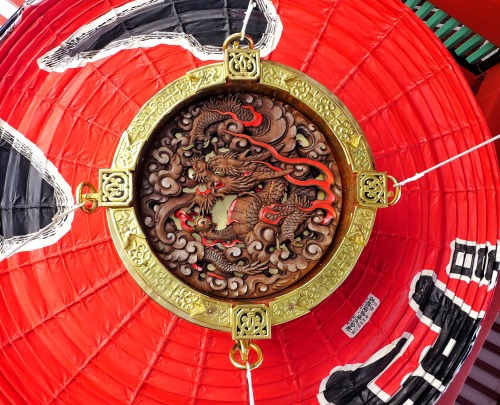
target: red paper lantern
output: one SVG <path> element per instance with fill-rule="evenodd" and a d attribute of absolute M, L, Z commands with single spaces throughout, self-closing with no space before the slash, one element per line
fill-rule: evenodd
<path fill-rule="evenodd" d="M 402 404 L 409 399 L 417 403 L 432 403 L 446 387 L 466 357 L 489 303 L 498 274 L 499 204 L 498 200 L 499 174 L 493 147 L 489 145 L 404 187 L 400 203 L 379 213 L 370 242 L 348 279 L 325 301 L 302 318 L 273 328 L 273 339 L 261 343 L 266 360 L 252 373 L 257 404 L 292 404 L 388 402 Z M 0 45 L 0 147 L 0 168 L 4 169 L 1 213 L 4 247 L 47 224 L 53 214 L 73 204 L 66 183 L 74 190 L 79 183 L 97 178 L 99 168 L 109 167 L 120 136 L 144 103 L 166 84 L 219 56 L 210 43 L 239 30 L 247 2 L 153 1 L 79 1 L 49 0 L 25 6 L 18 20 L 11 24 Z M 229 334 L 209 330 L 176 317 L 149 298 L 136 284 L 122 263 L 113 245 L 103 209 L 89 216 L 78 211 L 53 232 L 0 263 L 0 397 L 3 402 L 24 403 L 248 403 L 246 373 L 235 369 L 227 358 L 233 343 Z M 247 31 L 259 39 L 267 58 L 303 71 L 335 93 L 348 107 L 365 132 L 378 168 L 402 180 L 490 138 L 484 119 L 453 58 L 405 4 L 386 0 L 358 2 L 351 0 L 299 2 L 286 1 L 260 2 Z"/>

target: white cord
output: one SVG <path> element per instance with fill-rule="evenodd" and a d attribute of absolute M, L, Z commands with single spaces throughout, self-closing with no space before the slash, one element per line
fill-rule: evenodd
<path fill-rule="evenodd" d="M 80 208 L 86 203 L 84 201 L 83 203 L 76 205 L 65 211 L 61 213 L 54 216 L 51 223 L 46 226 L 38 231 L 32 234 L 25 240 L 21 244 L 16 246 L 12 249 L 4 254 L 4 255 L 0 257 L 0 263 L 4 260 L 15 253 L 31 241 L 35 239 L 40 235 L 51 228 L 53 226 L 59 221 L 64 218 L 71 213 Z"/>
<path fill-rule="evenodd" d="M 250 0 L 246 11 L 241 32 L 241 40 L 244 40 L 246 30 L 252 10 L 256 7 L 256 2 L 255 4 L 254 0 Z"/>
<path fill-rule="evenodd" d="M 249 397 L 249 405 L 255 405 L 253 389 L 252 380 L 251 370 L 249 362 L 246 362 L 247 371 L 246 374 L 247 379 L 248 383 Z"/>
<path fill-rule="evenodd" d="M 500 138 L 500 134 L 488 140 L 469 149 L 457 155 L 438 164 L 428 169 L 427 169 L 420 173 L 416 173 L 414 176 L 407 179 L 398 183 L 394 184 L 394 187 L 400 187 L 408 183 L 419 179 L 430 172 L 463 156 L 472 152 L 473 151 L 478 149 Z"/>

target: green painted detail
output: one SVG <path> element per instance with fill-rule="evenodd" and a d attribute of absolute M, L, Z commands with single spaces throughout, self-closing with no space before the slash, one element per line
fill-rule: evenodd
<path fill-rule="evenodd" d="M 440 10 L 437 10 L 425 23 L 429 28 L 433 29 L 442 21 L 447 17 L 447 15 L 444 11 Z"/>
<path fill-rule="evenodd" d="M 416 11 L 416 15 L 421 19 L 423 19 L 429 15 L 435 7 L 434 5 L 428 2 L 425 2 L 425 3 L 421 5 L 419 9 Z"/>
<path fill-rule="evenodd" d="M 441 39 L 449 33 L 455 28 L 460 25 L 461 25 L 459 21 L 453 18 L 451 18 L 443 24 L 435 33 L 438 37 L 439 38 Z"/>
<path fill-rule="evenodd" d="M 452 48 L 462 41 L 468 36 L 474 32 L 469 28 L 465 26 L 463 26 L 447 39 L 444 43 L 444 45 L 448 48 Z"/>
<path fill-rule="evenodd" d="M 495 50 L 497 46 L 491 43 L 481 36 L 477 34 L 454 18 L 449 16 L 443 11 L 437 8 L 431 3 L 427 1 L 417 0 L 403 0 L 404 4 L 414 11 L 417 16 L 432 30 L 434 30 L 435 35 L 439 38 L 450 51 L 455 47 L 454 51 L 457 56 L 464 57 L 469 64 L 478 64 L 483 59 Z M 451 32 L 451 36 L 445 39 Z M 441 24 L 437 30 L 436 27 Z"/>
<path fill-rule="evenodd" d="M 405 0 L 405 4 L 410 8 L 413 9 L 419 4 L 420 0 L 408 0 L 406 2 Z"/>
<path fill-rule="evenodd" d="M 464 56 L 464 55 L 469 53 L 474 49 L 478 47 L 485 42 L 485 39 L 481 36 L 477 34 L 473 36 L 461 45 L 455 50 L 455 53 L 459 56 Z"/>
<path fill-rule="evenodd" d="M 467 62 L 471 64 L 473 64 L 477 63 L 484 57 L 493 51 L 496 47 L 495 45 L 489 42 L 488 42 L 470 55 L 466 58 Z"/>

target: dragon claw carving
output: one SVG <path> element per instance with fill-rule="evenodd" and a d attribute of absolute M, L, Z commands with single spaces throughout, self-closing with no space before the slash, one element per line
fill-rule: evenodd
<path fill-rule="evenodd" d="M 267 261 L 260 263 L 262 262 L 255 262 L 246 268 L 244 274 L 253 275 L 258 274 L 267 269 L 269 261 L 268 259 Z"/>

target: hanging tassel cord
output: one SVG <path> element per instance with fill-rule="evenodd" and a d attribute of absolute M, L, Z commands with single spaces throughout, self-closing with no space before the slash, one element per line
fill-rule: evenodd
<path fill-rule="evenodd" d="M 471 148 L 463 152 L 462 152 L 455 156 L 425 170 L 423 172 L 417 173 L 413 176 L 407 179 L 400 182 L 394 184 L 394 187 L 400 187 L 409 183 L 417 180 L 423 177 L 430 172 L 435 170 L 462 157 L 472 152 L 493 142 L 496 140 L 500 139 L 500 134 L 494 137 Z"/>
<path fill-rule="evenodd" d="M 55 215 L 52 220 L 53 221 L 38 231 L 32 234 L 25 240 L 21 244 L 14 247 L 14 248 L 7 252 L 2 256 L 0 256 L 0 262 L 1 262 L 12 255 L 18 251 L 27 244 L 48 230 L 60 221 L 73 212 L 82 207 L 87 203 L 83 202 L 80 204 L 75 205 L 67 210 Z"/>
<path fill-rule="evenodd" d="M 255 1 L 251 0 L 250 0 L 246 11 L 241 32 L 241 40 L 243 40 L 245 36 L 246 30 L 253 8 L 257 7 Z"/>
<path fill-rule="evenodd" d="M 252 376 L 251 371 L 251 367 L 249 362 L 247 360 L 246 365 L 246 376 L 248 384 L 249 396 L 249 405 L 255 405 L 253 389 Z"/>

